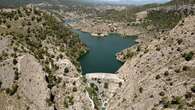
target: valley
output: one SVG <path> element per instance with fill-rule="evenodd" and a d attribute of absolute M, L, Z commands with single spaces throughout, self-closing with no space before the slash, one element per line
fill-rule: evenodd
<path fill-rule="evenodd" d="M 122 4 L 127 2 L 122 2 L 117 4 L 117 1 L 111 3 L 107 1 L 101 2 L 78 1 L 64 0 L 33 1 L 29 0 L 25 1 L 15 1 L 11 4 L 11 0 L 6 1 L 0 0 L 0 73 L 0 106 L 1 110 L 195 110 L 195 61 L 194 57 L 195 31 L 195 5 L 193 0 L 173 0 L 164 2 L 149 4 L 150 1 L 140 5 L 136 5 Z"/>

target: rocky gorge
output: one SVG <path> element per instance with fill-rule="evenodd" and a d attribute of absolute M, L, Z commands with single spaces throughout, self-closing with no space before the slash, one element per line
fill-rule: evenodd
<path fill-rule="evenodd" d="M 96 18 L 83 19 L 79 22 L 73 23 L 68 26 L 64 26 L 58 16 L 48 11 L 37 8 L 32 5 L 15 9 L 2 9 L 0 12 L 0 99 L 0 106 L 2 110 L 93 110 L 99 110 L 103 109 L 110 110 L 193 110 L 195 107 L 195 81 L 194 68 L 195 62 L 194 58 L 195 30 L 195 17 L 193 12 L 193 8 L 188 9 L 192 11 L 185 11 L 181 8 L 174 8 L 167 6 L 163 6 L 142 11 L 135 13 L 137 16 L 136 26 L 133 26 L 126 22 L 117 22 L 100 20 Z M 138 44 L 132 46 L 120 52 L 116 55 L 117 59 L 125 63 L 114 73 L 116 74 L 99 72 L 82 75 L 81 66 L 78 59 L 87 52 L 87 45 L 82 42 L 78 35 L 72 32 L 71 29 L 80 29 L 83 31 L 91 33 L 96 36 L 104 36 L 111 32 L 116 32 L 125 35 L 137 35 L 138 40 Z"/>

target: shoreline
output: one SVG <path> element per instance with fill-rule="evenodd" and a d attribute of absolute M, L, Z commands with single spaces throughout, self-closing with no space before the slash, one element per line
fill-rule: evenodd
<path fill-rule="evenodd" d="M 114 74 L 118 74 L 119 76 L 118 72 L 124 65 L 126 61 L 126 59 L 124 58 L 127 54 L 129 49 L 130 51 L 132 47 L 134 47 L 143 41 L 147 40 L 144 38 L 149 35 L 146 35 L 148 32 L 144 29 L 142 27 L 136 26 L 124 26 L 125 23 L 120 23 L 114 24 L 118 26 L 118 30 L 113 32 L 110 31 L 111 27 L 109 24 L 110 23 L 103 22 L 97 23 L 99 24 L 94 26 L 90 24 L 95 22 L 87 22 L 89 23 L 84 22 L 80 21 L 82 22 L 78 22 L 69 24 L 70 27 L 75 30 L 79 30 L 79 31 L 91 34 L 92 37 L 100 37 L 98 38 L 106 37 L 110 34 L 115 33 L 119 34 L 120 36 L 125 38 L 128 37 L 135 36 L 137 37 L 136 42 L 138 43 L 130 47 L 128 47 L 124 49 L 117 53 L 115 53 L 115 58 L 120 62 L 124 63 L 119 69 L 112 73 Z M 103 33 L 98 33 L 96 32 L 100 32 L 96 29 L 101 26 L 105 27 L 101 30 L 99 30 Z M 79 59 L 83 56 L 87 54 L 90 50 L 86 50 L 88 51 L 86 52 L 77 59 Z M 129 32 L 127 33 L 129 34 L 125 33 L 123 32 Z M 84 75 L 83 72 L 82 73 L 81 71 L 82 75 Z M 127 28 L 124 27 L 129 27 Z M 122 30 L 124 29 L 124 31 Z"/>
<path fill-rule="evenodd" d="M 136 36 L 141 34 L 145 32 L 145 30 L 138 26 L 128 26 L 127 23 L 121 22 L 114 23 L 110 21 L 97 21 L 93 19 L 87 19 L 87 23 L 85 20 L 80 20 L 80 22 L 73 23 L 69 24 L 73 29 L 77 29 L 83 32 L 87 32 L 91 34 L 92 36 L 99 37 L 104 37 L 110 34 L 111 33 L 117 33 L 125 37 L 132 36 Z"/>
<path fill-rule="evenodd" d="M 87 51 L 86 51 L 81 55 L 80 56 L 77 60 L 79 61 L 79 59 L 80 59 L 84 56 L 88 54 L 88 52 L 90 52 L 89 46 L 88 48 L 87 46 Z M 120 60 L 117 56 L 118 53 L 114 53 L 115 60 L 116 60 L 121 63 L 124 64 L 124 61 Z M 121 37 L 121 34 L 117 33 L 116 32 L 117 36 L 118 37 L 119 37 L 123 39 L 127 39 L 129 38 L 125 38 Z M 122 65 L 115 71 L 113 71 L 113 74 L 115 74 Z M 85 32 L 79 30 L 77 30 L 81 32 L 90 34 L 91 33 Z M 131 39 L 135 41 L 137 37 L 133 36 L 131 37 L 135 37 L 135 39 Z M 103 39 L 107 37 L 105 37 L 100 37 L 100 39 Z M 86 73 L 85 74 L 82 70 L 82 75 L 85 75 Z M 130 47 L 129 46 L 129 45 L 125 48 L 125 49 Z M 115 34 L 113 33 L 109 33 L 108 35 L 111 34 Z M 91 35 L 90 37 L 94 37 L 95 39 L 95 37 Z M 121 50 L 122 52 L 123 50 L 123 49 Z M 74 31 L 73 30 L 73 32 L 74 32 Z M 83 41 L 83 43 L 84 43 L 84 42 Z"/>

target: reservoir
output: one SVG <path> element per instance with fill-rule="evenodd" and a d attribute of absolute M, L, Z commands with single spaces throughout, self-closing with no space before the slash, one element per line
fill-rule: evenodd
<path fill-rule="evenodd" d="M 81 65 L 83 74 L 90 73 L 95 73 L 99 72 L 108 73 L 115 73 L 123 64 L 123 63 L 117 60 L 115 55 L 116 53 L 121 51 L 124 49 L 136 44 L 136 36 L 132 36 L 124 38 L 120 34 L 114 33 L 112 33 L 105 37 L 96 37 L 91 35 L 90 33 L 82 32 L 78 30 L 73 30 L 73 32 L 77 33 L 79 36 L 82 42 L 86 44 L 89 49 L 89 50 L 86 54 L 81 57 L 80 57 L 79 61 Z"/>

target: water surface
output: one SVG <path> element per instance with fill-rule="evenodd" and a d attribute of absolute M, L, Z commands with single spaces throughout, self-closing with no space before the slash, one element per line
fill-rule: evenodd
<path fill-rule="evenodd" d="M 86 44 L 89 49 L 89 52 L 82 56 L 79 60 L 80 63 L 82 68 L 82 71 L 84 74 L 89 73 L 99 72 L 110 73 L 114 73 L 121 67 L 123 63 L 117 60 L 115 54 L 126 48 L 135 44 L 136 44 L 136 37 L 134 36 L 124 38 L 118 34 L 114 33 L 110 34 L 106 37 L 97 37 L 91 36 L 91 34 L 77 30 L 72 30 L 76 33 L 79 34 L 80 39 Z"/>

